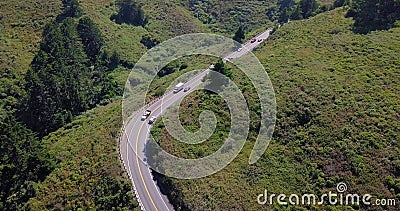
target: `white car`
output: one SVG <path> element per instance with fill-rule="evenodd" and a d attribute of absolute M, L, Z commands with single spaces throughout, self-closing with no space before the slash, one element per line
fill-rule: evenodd
<path fill-rule="evenodd" d="M 155 122 L 156 118 L 155 116 L 152 116 L 149 120 L 148 124 L 153 124 Z"/>
<path fill-rule="evenodd" d="M 240 49 L 239 47 L 237 51 L 240 52 L 242 50 L 242 46 Z"/>
<path fill-rule="evenodd" d="M 143 121 L 149 117 L 151 113 L 151 111 L 150 110 L 146 110 L 142 116 L 141 117 L 142 122 Z"/>

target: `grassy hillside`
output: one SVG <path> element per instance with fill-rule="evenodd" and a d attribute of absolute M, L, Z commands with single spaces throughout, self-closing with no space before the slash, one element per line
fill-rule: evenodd
<path fill-rule="evenodd" d="M 248 165 L 247 160 L 252 146 L 251 141 L 246 145 L 242 153 L 225 169 L 210 177 L 194 180 L 184 180 L 168 179 L 164 182 L 171 186 L 172 195 L 181 197 L 173 198 L 183 206 L 196 210 L 226 210 L 230 209 L 245 210 L 256 210 L 268 207 L 257 205 L 257 196 L 266 189 L 271 193 L 299 194 L 308 193 L 318 194 L 336 190 L 336 183 L 345 182 L 349 188 L 349 192 L 363 194 L 368 193 L 381 198 L 400 198 L 400 160 L 399 155 L 400 107 L 399 61 L 400 55 L 400 28 L 376 32 L 366 35 L 356 35 L 351 30 L 353 20 L 345 18 L 345 10 L 340 9 L 319 15 L 308 20 L 296 21 L 284 26 L 273 35 L 270 40 L 255 52 L 269 74 L 276 93 L 278 110 L 276 127 L 274 138 L 264 156 L 255 165 Z M 211 105 L 218 100 L 201 93 L 195 93 L 181 104 L 181 118 L 189 125 L 196 126 L 199 111 L 188 106 L 203 109 L 200 105 Z M 207 150 L 204 145 L 194 146 L 177 145 L 158 122 L 153 133 L 166 149 L 176 154 L 195 155 L 199 151 Z M 397 210 L 398 207 L 361 207 L 362 209 Z M 326 210 L 340 207 L 316 207 L 305 206 L 302 208 Z M 218 119 L 226 119 L 221 107 L 217 107 Z M 275 205 L 267 208 L 289 209 L 294 207 L 281 207 Z M 214 146 L 212 141 L 207 148 Z M 253 133 L 249 139 L 255 138 Z"/>
<path fill-rule="evenodd" d="M 345 11 L 339 9 L 307 20 L 293 22 L 284 26 L 273 35 L 270 41 L 255 52 L 269 73 L 275 88 L 278 106 L 278 121 L 273 141 L 260 161 L 250 167 L 247 163 L 257 125 L 257 102 L 250 86 L 239 72 L 232 67 L 236 81 L 240 81 L 252 106 L 253 131 L 242 153 L 225 169 L 212 176 L 196 180 L 165 180 L 176 197 L 174 201 L 194 210 L 253 210 L 267 208 L 256 204 L 257 196 L 266 188 L 273 193 L 325 193 L 330 190 L 334 191 L 338 182 L 345 181 L 351 192 L 372 194 L 382 198 L 400 198 L 400 152 L 399 147 L 400 115 L 399 98 L 400 28 L 363 35 L 356 35 L 351 32 L 352 19 L 344 19 Z M 30 199 L 25 206 L 34 210 L 57 209 L 137 209 L 137 204 L 130 191 L 132 187 L 119 163 L 117 139 L 121 123 L 121 103 L 117 101 L 105 106 L 100 106 L 75 118 L 73 122 L 44 138 L 43 144 L 59 163 L 56 168 L 43 182 L 30 184 L 37 196 Z M 143 36 L 149 35 L 161 41 L 185 33 L 210 31 L 231 35 L 240 23 L 245 23 L 253 33 L 263 30 L 269 22 L 264 15 L 270 1 L 209 1 L 196 10 L 190 7 L 187 1 L 157 0 L 145 3 L 143 7 L 150 21 L 145 27 L 115 24 L 109 17 L 118 10 L 113 0 L 79 0 L 85 15 L 90 16 L 99 27 L 106 40 L 106 50 L 118 52 L 125 63 L 134 64 L 147 49 L 140 42 Z M 61 13 L 61 1 L 49 2 L 41 0 L 24 1 L 6 0 L 0 3 L 0 52 L 2 84 L 1 88 L 6 94 L 0 98 L 14 110 L 23 94 L 21 76 L 26 72 L 38 47 L 44 25 Z M 189 129 L 196 130 L 198 113 L 203 109 L 216 109 L 219 120 L 229 118 L 221 99 L 209 96 L 201 92 L 195 92 L 183 101 L 181 117 Z M 214 145 L 189 146 L 181 145 L 168 137 L 160 122 L 155 126 L 154 135 L 164 135 L 163 147 L 178 155 L 193 157 L 204 155 L 218 147 L 220 138 L 226 135 L 224 131 L 229 125 L 220 120 L 218 133 L 213 136 Z M 204 67 L 202 63 L 209 64 L 209 58 L 201 58 L 194 62 L 183 60 L 189 66 L 182 71 L 169 75 L 153 83 L 158 92 L 174 77 L 185 71 Z M 127 68 L 119 67 L 110 74 L 122 87 L 129 72 Z M 205 19 L 202 12 L 215 12 L 217 18 Z M 283 206 L 276 209 L 292 209 Z M 186 109 L 188 104 L 192 105 L 191 109 Z M 332 0 L 324 0 L 328 5 Z"/>
<path fill-rule="evenodd" d="M 208 1 L 194 0 L 183 0 L 185 1 L 175 0 L 176 4 L 181 4 L 191 12 L 192 16 L 196 18 L 208 27 L 213 33 L 220 33 L 231 37 L 240 26 L 243 26 L 247 32 L 259 32 L 272 25 L 272 21 L 268 19 L 267 12 L 269 9 L 275 6 L 282 1 L 276 0 L 271 1 L 257 0 L 250 0 L 246 1 L 240 0 L 228 1 L 212 0 Z M 316 0 L 321 6 L 326 5 L 332 5 L 335 0 Z"/>
<path fill-rule="evenodd" d="M 52 208 L 63 209 L 93 208 L 110 210 L 115 209 L 137 209 L 137 204 L 131 192 L 131 185 L 125 174 L 124 170 L 120 164 L 118 150 L 118 139 L 121 126 L 121 102 L 117 101 L 108 105 L 99 107 L 80 116 L 75 118 L 73 122 L 46 137 L 42 141 L 43 145 L 57 161 L 57 165 L 54 171 L 42 182 L 33 184 L 35 197 L 30 199 L 27 204 L 21 206 L 29 209 L 40 210 Z M 150 35 L 160 40 L 166 39 L 172 36 L 190 32 L 201 31 L 200 25 L 196 26 L 197 21 L 188 15 L 189 13 L 179 6 L 172 4 L 153 4 L 146 8 L 146 13 L 149 17 L 149 24 L 144 28 L 125 24 L 119 25 L 110 20 L 110 16 L 117 11 L 113 1 L 99 1 L 81 0 L 80 4 L 83 10 L 83 16 L 89 16 L 98 26 L 101 32 L 105 36 L 106 42 L 105 50 L 111 52 L 115 51 L 121 55 L 122 61 L 133 65 L 147 49 L 140 41 L 144 35 Z M 177 15 L 179 20 L 178 24 L 165 24 L 164 19 L 156 18 L 158 13 L 150 13 L 158 10 L 163 10 Z M 123 87 L 129 71 L 123 67 L 119 67 L 109 74 Z M 23 61 L 28 66 L 38 46 L 37 44 L 32 47 L 32 57 L 25 57 Z M 19 91 L 24 82 L 18 82 L 10 92 Z M 44 24 L 56 17 L 60 11 L 47 19 L 40 19 Z M 37 28 L 37 43 L 41 40 L 42 29 Z M 9 15 L 19 21 L 25 20 L 15 16 L 14 12 Z M 24 26 L 20 30 L 28 33 L 28 26 Z M 12 44 L 9 49 L 4 49 L 7 53 L 12 51 Z M 4 64 L 7 68 L 12 67 L 8 64 Z M 34 6 L 31 11 L 38 10 Z M 9 4 L 16 4 L 14 1 Z M 24 68 L 24 73 L 28 67 Z"/>
<path fill-rule="evenodd" d="M 107 40 L 107 48 L 120 54 L 122 59 L 133 64 L 145 53 L 146 47 L 141 44 L 140 41 L 144 35 L 150 35 L 161 41 L 180 34 L 199 32 L 204 32 L 205 28 L 201 25 L 199 21 L 192 17 L 189 12 L 179 5 L 166 1 L 156 0 L 151 2 L 151 4 L 145 3 L 143 7 L 145 14 L 148 18 L 148 23 L 144 28 L 140 26 L 135 26 L 124 24 L 120 25 L 110 20 L 111 15 L 119 10 L 118 9 L 114 0 L 103 0 L 99 1 L 93 0 L 80 0 L 85 14 L 92 18 L 99 26 Z"/>
<path fill-rule="evenodd" d="M 254 0 L 248 1 L 217 1 L 214 0 L 210 1 L 175 1 L 179 2 L 191 11 L 192 15 L 208 26 L 213 32 L 222 33 L 228 35 L 233 35 L 237 28 L 241 25 L 248 27 L 249 31 L 262 27 L 264 28 L 266 24 L 270 23 L 266 15 L 267 8 L 274 5 L 278 1 L 258 1 Z"/>
<path fill-rule="evenodd" d="M 172 1 L 159 0 L 155 0 L 150 3 L 145 1 L 144 2 L 144 9 L 150 19 L 148 24 L 145 28 L 152 32 L 156 36 L 163 38 L 161 39 L 171 38 L 180 35 L 190 33 L 203 32 L 207 32 L 207 30 L 201 22 L 191 15 L 191 13 L 184 7 L 179 4 Z"/>
<path fill-rule="evenodd" d="M 36 188 L 36 197 L 31 199 L 26 206 L 34 210 L 42 210 L 50 208 L 73 210 L 80 208 L 89 208 L 110 210 L 113 208 L 129 209 L 131 210 L 138 207 L 137 202 L 133 200 L 131 189 L 131 185 L 119 161 L 118 142 L 119 131 L 121 126 L 121 109 L 120 102 L 118 101 L 107 106 L 97 108 L 84 114 L 71 123 L 67 125 L 43 139 L 43 142 L 51 154 L 56 157 L 59 166 L 40 184 Z"/>
<path fill-rule="evenodd" d="M 1 68 L 9 68 L 14 70 L 18 73 L 23 73 L 27 70 L 29 65 L 37 50 L 38 45 L 41 39 L 42 30 L 45 24 L 50 20 L 56 17 L 61 12 L 61 1 L 53 1 L 49 2 L 44 0 L 29 0 L 25 1 L 5 0 L 0 2 L 0 54 Z"/>

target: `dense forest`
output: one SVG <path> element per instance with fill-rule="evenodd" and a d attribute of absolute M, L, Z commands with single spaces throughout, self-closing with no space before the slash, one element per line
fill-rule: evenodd
<path fill-rule="evenodd" d="M 395 26 L 395 22 L 400 19 L 400 2 L 396 0 L 387 0 L 383 1 L 375 0 L 353 0 L 350 9 L 347 14 L 348 17 L 353 17 L 355 21 L 353 28 L 354 31 L 358 33 L 367 33 L 374 30 L 386 30 Z"/>
<path fill-rule="evenodd" d="M 121 95 L 122 89 L 107 75 L 119 65 L 120 61 L 119 56 L 115 52 L 111 54 L 102 50 L 104 40 L 98 28 L 90 18 L 84 17 L 77 20 L 81 15 L 81 9 L 78 2 L 74 0 L 70 1 L 63 1 L 64 12 L 57 17 L 57 21 L 53 21 L 45 25 L 43 32 L 43 37 L 39 50 L 33 60 L 24 78 L 16 75 L 9 69 L 3 69 L 1 73 L 1 85 L 2 95 L 0 99 L 1 113 L 1 125 L 0 129 L 1 143 L 1 181 L 0 208 L 7 209 L 17 209 L 31 197 L 35 195 L 35 183 L 43 180 L 56 166 L 56 160 L 43 147 L 40 140 L 42 137 L 72 121 L 75 116 L 103 102 Z"/>
<path fill-rule="evenodd" d="M 49 23 L 45 28 L 40 50 L 33 60 L 31 68 L 27 73 L 25 77 L 26 85 L 25 89 L 28 93 L 27 98 L 23 105 L 23 120 L 29 128 L 43 136 L 72 121 L 72 117 L 88 109 L 92 108 L 106 98 L 114 97 L 121 94 L 118 91 L 119 87 L 114 86 L 107 76 L 107 73 L 111 71 L 118 65 L 119 61 L 118 55 L 114 54 L 110 56 L 107 52 L 100 52 L 103 42 L 98 30 L 90 19 L 86 18 L 80 19 L 77 25 L 73 19 L 67 18 L 60 23 L 56 22 Z"/>
<path fill-rule="evenodd" d="M 123 23 L 130 24 L 138 26 L 145 26 L 147 22 L 147 17 L 146 19 L 145 14 L 142 8 L 142 5 L 133 0 L 119 0 L 115 3 L 117 4 L 119 8 L 118 13 L 114 13 L 110 18 L 110 19 L 115 21 L 116 23 L 121 24 Z"/>

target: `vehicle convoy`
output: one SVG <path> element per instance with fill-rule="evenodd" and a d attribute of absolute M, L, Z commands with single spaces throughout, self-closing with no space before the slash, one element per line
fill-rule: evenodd
<path fill-rule="evenodd" d="M 149 117 L 151 113 L 151 111 L 150 110 L 146 110 L 142 116 L 141 117 L 142 122 L 143 121 Z"/>
<path fill-rule="evenodd" d="M 177 93 L 183 89 L 184 85 L 184 83 L 178 83 L 175 87 L 173 91 L 173 93 Z"/>

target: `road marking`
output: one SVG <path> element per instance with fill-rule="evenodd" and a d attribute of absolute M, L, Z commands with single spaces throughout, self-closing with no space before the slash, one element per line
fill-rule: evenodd
<path fill-rule="evenodd" d="M 149 197 L 151 202 L 157 211 L 158 211 L 158 209 L 155 204 L 149 192 L 146 184 L 143 177 L 142 172 L 140 167 L 139 162 L 138 152 L 136 152 L 136 162 L 138 167 L 140 176 L 146 191 Z M 138 143 L 140 132 L 142 129 L 144 125 L 145 124 L 142 124 L 137 135 L 136 146 L 136 151 L 138 150 Z"/>
<path fill-rule="evenodd" d="M 139 166 L 138 147 L 140 131 L 142 131 L 143 126 L 147 123 L 146 122 L 145 120 L 140 127 L 136 139 L 136 148 L 135 152 L 136 156 L 136 161 L 139 171 L 139 173 L 147 194 L 149 197 L 152 204 L 157 211 L 158 211 L 158 209 L 154 202 L 154 201 L 150 193 L 144 180 L 140 165 Z M 168 101 L 172 100 L 174 95 L 170 95 L 167 99 L 164 99 L 164 97 L 160 99 L 161 101 L 160 105 L 156 107 L 152 112 L 156 111 L 162 107 L 164 103 L 168 102 Z M 194 78 L 192 82 L 188 83 L 189 86 L 200 80 L 205 76 L 201 77 L 199 77 L 203 74 L 200 74 L 196 76 L 200 78 Z M 162 200 L 165 206 L 168 208 L 159 192 L 157 186 L 156 189 Z M 150 106 L 149 107 L 158 103 L 160 101 L 156 101 Z M 132 129 L 127 138 L 129 143 L 129 137 L 132 131 Z M 207 69 L 203 71 L 205 72 L 210 70 L 208 69 Z M 243 55 L 249 52 L 250 51 L 246 51 Z M 161 109 L 160 116 L 162 115 L 162 111 Z M 246 46 L 244 46 L 245 50 L 247 50 Z M 127 152 L 128 161 L 129 157 Z M 137 120 L 136 120 L 134 126 L 137 122 Z M 148 133 L 150 133 L 150 130 L 148 130 Z M 185 97 L 185 95 L 181 97 Z M 242 56 L 241 54 L 239 57 Z M 207 74 L 208 73 L 204 74 L 207 75 Z M 237 52 L 232 52 L 235 53 Z"/>
<path fill-rule="evenodd" d="M 141 126 L 138 132 L 138 134 L 136 140 L 136 150 L 134 150 L 136 155 L 136 161 L 139 171 L 140 176 L 146 191 L 151 201 L 151 202 L 157 211 L 158 211 L 158 209 L 155 204 L 152 197 L 151 196 L 143 177 L 140 165 L 139 166 L 138 148 L 139 136 L 146 121 L 144 121 Z M 201 73 L 196 76 L 192 79 L 193 81 L 187 84 L 191 85 L 201 79 L 208 74 L 204 72 L 210 71 L 209 67 L 202 73 L 206 74 L 204 76 L 200 77 L 202 75 Z M 172 99 L 173 95 L 166 99 L 164 103 L 164 98 L 165 96 L 161 99 L 161 104 L 153 111 L 157 111 L 165 102 L 167 102 Z M 263 41 L 269 37 L 271 32 L 267 30 L 267 32 L 265 32 L 257 36 L 257 39 L 266 33 L 266 38 L 263 39 Z M 132 174 L 132 169 L 130 168 L 129 161 L 129 151 L 127 147 L 127 149 L 128 167 L 128 171 Z M 127 137 L 128 144 L 131 148 L 132 146 L 129 140 L 130 136 L 131 136 L 132 130 L 130 130 L 129 135 L 127 134 L 126 133 Z M 161 199 L 166 207 L 168 208 L 168 207 L 162 197 L 157 187 L 156 188 L 156 189 L 161 198 Z M 239 52 L 239 56 L 233 58 L 235 58 L 240 57 L 249 52 L 250 51 L 242 52 L 241 56 Z M 224 58 L 231 56 L 238 52 L 235 51 L 230 54 Z M 155 101 L 150 107 L 154 105 L 160 101 Z M 138 123 L 138 118 L 133 125 L 134 126 Z M 249 43 L 245 43 L 244 47 L 246 51 L 246 45 Z M 255 47 L 259 45 L 261 43 L 256 43 Z M 150 169 L 149 167 L 148 169 L 150 174 L 151 174 Z M 160 116 L 162 115 L 162 111 L 161 109 Z M 183 94 L 182 98 L 186 96 L 184 95 Z M 148 130 L 148 133 L 150 133 L 150 130 Z M 187 93 L 189 94 L 192 90 Z M 152 183 L 156 186 L 154 182 Z M 146 136 L 147 138 L 147 133 Z M 133 176 L 132 179 L 133 181 Z M 140 196 L 139 199 L 140 201 Z"/>
<path fill-rule="evenodd" d="M 143 183 L 146 192 L 149 197 L 152 204 L 157 211 L 158 211 L 158 209 L 154 202 L 153 198 L 152 198 L 150 193 L 144 180 L 140 165 L 139 165 L 138 148 L 139 139 L 140 131 L 142 131 L 143 126 L 146 124 L 146 121 L 144 121 L 141 126 L 138 132 L 136 139 L 136 148 L 135 152 L 136 156 L 136 162 L 139 170 L 139 174 Z M 174 95 L 170 95 L 165 101 L 164 98 L 160 99 L 161 100 L 161 104 L 154 109 L 153 112 L 156 111 L 161 108 L 163 104 L 171 100 Z M 201 77 L 194 80 L 188 84 L 189 86 L 198 81 L 203 77 Z M 157 190 L 165 206 L 168 208 L 161 196 L 158 190 Z M 156 101 L 153 105 L 155 104 L 160 101 Z M 129 135 L 127 138 L 129 143 Z M 128 159 L 129 161 L 129 157 L 127 154 Z M 204 72 L 208 70 L 207 68 Z M 162 115 L 162 112 L 159 114 Z M 137 121 L 136 119 L 135 124 Z M 201 75 L 200 73 L 199 76 Z"/>

